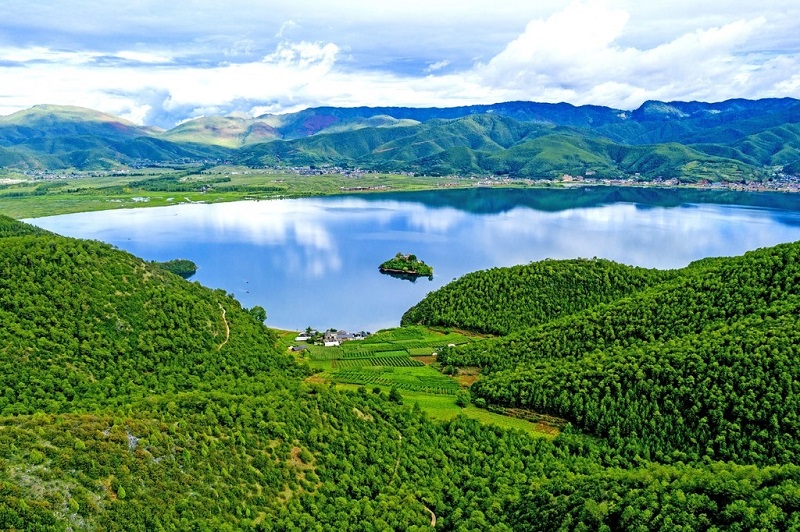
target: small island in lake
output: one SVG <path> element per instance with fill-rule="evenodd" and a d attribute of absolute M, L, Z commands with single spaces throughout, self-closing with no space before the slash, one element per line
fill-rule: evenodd
<path fill-rule="evenodd" d="M 417 258 L 414 254 L 405 254 L 398 252 L 395 257 L 384 262 L 379 266 L 379 270 L 383 273 L 392 274 L 400 274 L 404 276 L 413 276 L 415 277 L 422 276 L 433 277 L 433 268 Z"/>
<path fill-rule="evenodd" d="M 164 262 L 158 262 L 154 261 L 155 264 L 163 269 L 187 279 L 195 274 L 198 268 L 196 264 L 192 261 L 187 259 L 175 259 Z"/>

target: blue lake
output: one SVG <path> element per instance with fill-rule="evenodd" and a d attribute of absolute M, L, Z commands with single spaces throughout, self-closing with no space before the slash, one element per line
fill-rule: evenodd
<path fill-rule="evenodd" d="M 601 257 L 632 265 L 674 269 L 704 257 L 737 255 L 757 248 L 800 239 L 800 196 L 790 195 L 598 187 L 564 190 L 475 189 L 209 204 L 177 205 L 173 207 L 114 210 L 49 217 L 26 221 L 63 235 L 104 241 L 148 260 L 192 259 L 200 268 L 192 280 L 233 294 L 246 307 L 261 305 L 267 310 L 269 326 L 298 330 L 309 326 L 319 329 L 375 330 L 398 325 L 402 314 L 431 291 L 471 271 L 550 258 Z M 412 282 L 380 274 L 377 265 L 401 251 L 415 254 L 436 269 L 433 280 L 422 278 Z"/>

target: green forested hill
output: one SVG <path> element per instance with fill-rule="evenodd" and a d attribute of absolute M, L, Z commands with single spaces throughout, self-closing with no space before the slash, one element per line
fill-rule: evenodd
<path fill-rule="evenodd" d="M 730 463 L 715 463 L 710 466 L 694 467 L 681 464 L 669 467 L 657 465 L 636 469 L 608 469 L 597 475 L 583 475 L 535 486 L 511 507 L 512 525 L 516 530 L 560 530 L 583 529 L 634 530 L 792 530 L 800 526 L 797 501 L 799 493 L 795 480 L 798 468 L 794 465 L 758 469 L 752 466 L 740 466 Z M 775 505 L 776 501 L 789 502 L 782 509 Z M 774 520 L 775 515 L 781 515 L 781 523 Z"/>
<path fill-rule="evenodd" d="M 455 326 L 484 333 L 503 334 L 541 324 L 562 315 L 568 315 L 600 303 L 613 301 L 676 275 L 671 272 L 631 267 L 600 259 L 577 259 L 562 261 L 543 261 L 507 268 L 497 268 L 468 274 L 432 293 L 404 314 L 401 323 L 451 327 Z"/>
<path fill-rule="evenodd" d="M 17 414 L 41 411 L 65 411 L 117 403 L 148 395 L 154 390 L 178 392 L 198 388 L 216 389 L 218 384 L 202 375 L 217 376 L 232 369 L 232 357 L 240 369 L 224 377 L 233 383 L 243 371 L 252 375 L 278 368 L 287 369 L 294 364 L 286 356 L 273 353 L 274 338 L 224 293 L 212 292 L 101 243 L 69 240 L 46 235 L 4 237 L 0 259 L 0 314 L 3 325 L 0 335 L 4 355 L 0 375 L 0 412 Z M 47 393 L 41 393 L 30 379 L 45 386 Z M 228 338 L 228 329 L 237 331 Z"/>
<path fill-rule="evenodd" d="M 0 529 L 156 530 L 161 529 L 325 530 L 418 529 L 430 523 L 430 511 L 436 512 L 440 528 L 467 522 L 475 529 L 507 520 L 501 508 L 524 487 L 516 473 L 537 471 L 543 463 L 568 454 L 545 441 L 460 420 L 444 426 L 427 421 L 418 410 L 402 409 L 379 394 L 338 394 L 327 387 L 303 383 L 308 373 L 275 348 L 275 335 L 224 293 L 204 288 L 103 244 L 59 237 L 0 217 L 0 312 L 3 325 L 0 334 Z M 483 475 L 495 459 L 487 448 L 509 455 L 509 470 Z M 576 456 L 563 468 L 592 468 L 591 462 Z M 514 454 L 519 447 L 531 450 L 524 456 Z M 484 490 L 499 494 L 486 499 Z"/>
<path fill-rule="evenodd" d="M 759 461 L 745 452 L 734 456 L 743 463 L 771 461 L 781 465 L 763 467 L 716 461 L 707 453 L 695 460 L 691 445 L 663 456 L 643 451 L 651 444 L 625 433 L 587 436 L 570 427 L 553 441 L 478 423 L 461 417 L 446 423 L 429 421 L 415 405 L 400 406 L 373 390 L 342 391 L 305 380 L 309 373 L 276 348 L 276 336 L 224 292 L 206 289 L 104 244 L 66 239 L 0 216 L 0 530 L 433 530 L 450 530 L 542 530 L 586 528 L 692 528 L 728 527 L 784 529 L 800 526 L 800 468 L 793 464 L 793 435 L 774 436 L 771 417 L 765 429 L 774 442 L 757 436 L 748 451 L 762 447 Z M 708 345 L 769 345 L 774 352 L 786 352 L 776 331 L 791 325 L 791 315 L 779 312 L 780 290 L 794 286 L 791 276 L 778 273 L 790 254 L 780 252 L 781 260 L 756 262 L 771 288 L 742 301 L 747 308 L 766 297 L 776 315 L 764 314 L 776 327 L 751 327 L 746 321 Z M 738 366 L 722 363 L 736 351 L 720 349 L 718 374 L 730 365 L 744 391 L 738 412 L 758 398 L 755 420 L 774 412 L 779 428 L 793 421 L 791 394 L 778 411 L 773 395 L 762 395 L 756 381 L 740 375 L 757 375 L 762 383 L 779 368 L 774 394 L 797 382 L 790 358 Z M 618 265 L 601 263 L 603 269 L 637 277 Z M 703 433 L 688 423 L 676 438 Z M 677 423 L 676 414 L 664 405 L 664 423 Z M 722 267 L 723 261 L 705 261 L 694 268 Z M 625 368 L 607 373 L 610 384 Z M 594 270 L 590 264 L 578 264 L 574 271 Z M 593 427 L 574 418 L 574 426 Z"/>
<path fill-rule="evenodd" d="M 800 455 L 800 396 L 797 384 L 800 380 L 800 361 L 798 329 L 800 274 L 800 243 L 754 251 L 741 257 L 701 261 L 678 272 L 676 277 L 623 297 L 492 340 L 441 353 L 443 364 L 477 364 L 483 368 L 483 376 L 472 388 L 474 394 L 490 402 L 523 407 L 568 418 L 581 427 L 603 437 L 629 454 L 661 459 L 674 453 L 696 460 L 704 457 L 755 463 L 795 463 Z"/>
<path fill-rule="evenodd" d="M 261 121 L 254 121 L 236 117 L 228 117 L 212 116 L 197 118 L 183 123 L 160 135 L 161 138 L 174 142 L 186 142 L 198 144 L 214 145 L 232 148 L 236 148 L 244 145 L 272 140 L 281 136 L 273 127 Z"/>

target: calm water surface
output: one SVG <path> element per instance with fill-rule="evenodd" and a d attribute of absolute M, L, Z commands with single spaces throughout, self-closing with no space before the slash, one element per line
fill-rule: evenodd
<path fill-rule="evenodd" d="M 200 266 L 192 280 L 233 293 L 245 307 L 260 305 L 267 309 L 269 326 L 298 330 L 310 326 L 320 329 L 374 330 L 398 325 L 403 312 L 433 290 L 466 273 L 480 269 L 526 263 L 546 258 L 602 257 L 632 265 L 675 269 L 702 257 L 740 254 L 748 250 L 800 239 L 800 196 L 782 195 L 715 193 L 598 187 L 561 191 L 480 189 L 211 204 L 193 204 L 162 208 L 117 210 L 40 218 L 28 221 L 59 234 L 107 242 L 147 260 L 191 259 Z M 435 279 L 401 280 L 380 274 L 376 267 L 399 251 L 414 253 L 435 268 Z"/>

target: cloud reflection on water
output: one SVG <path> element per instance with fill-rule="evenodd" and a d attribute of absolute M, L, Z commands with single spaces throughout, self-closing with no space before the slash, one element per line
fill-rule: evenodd
<path fill-rule="evenodd" d="M 796 211 L 709 204 L 669 206 L 615 203 L 577 208 L 539 210 L 520 205 L 487 213 L 446 204 L 447 194 L 438 195 L 436 207 L 414 200 L 426 196 L 409 194 L 403 198 L 341 197 L 230 203 L 97 212 L 39 219 L 35 223 L 57 233 L 106 241 L 151 261 L 182 257 L 194 259 L 201 266 L 196 279 L 206 285 L 235 293 L 245 306 L 259 304 L 267 308 L 272 326 L 294 328 L 337 326 L 355 329 L 374 329 L 398 324 L 401 314 L 429 292 L 470 271 L 552 258 L 601 257 L 639 266 L 674 268 L 707 256 L 734 255 L 756 248 L 800 239 L 800 208 Z M 398 251 L 413 252 L 435 267 L 434 281 L 410 283 L 379 275 L 377 265 Z M 501 191 L 490 190 L 481 199 L 500 197 Z"/>

